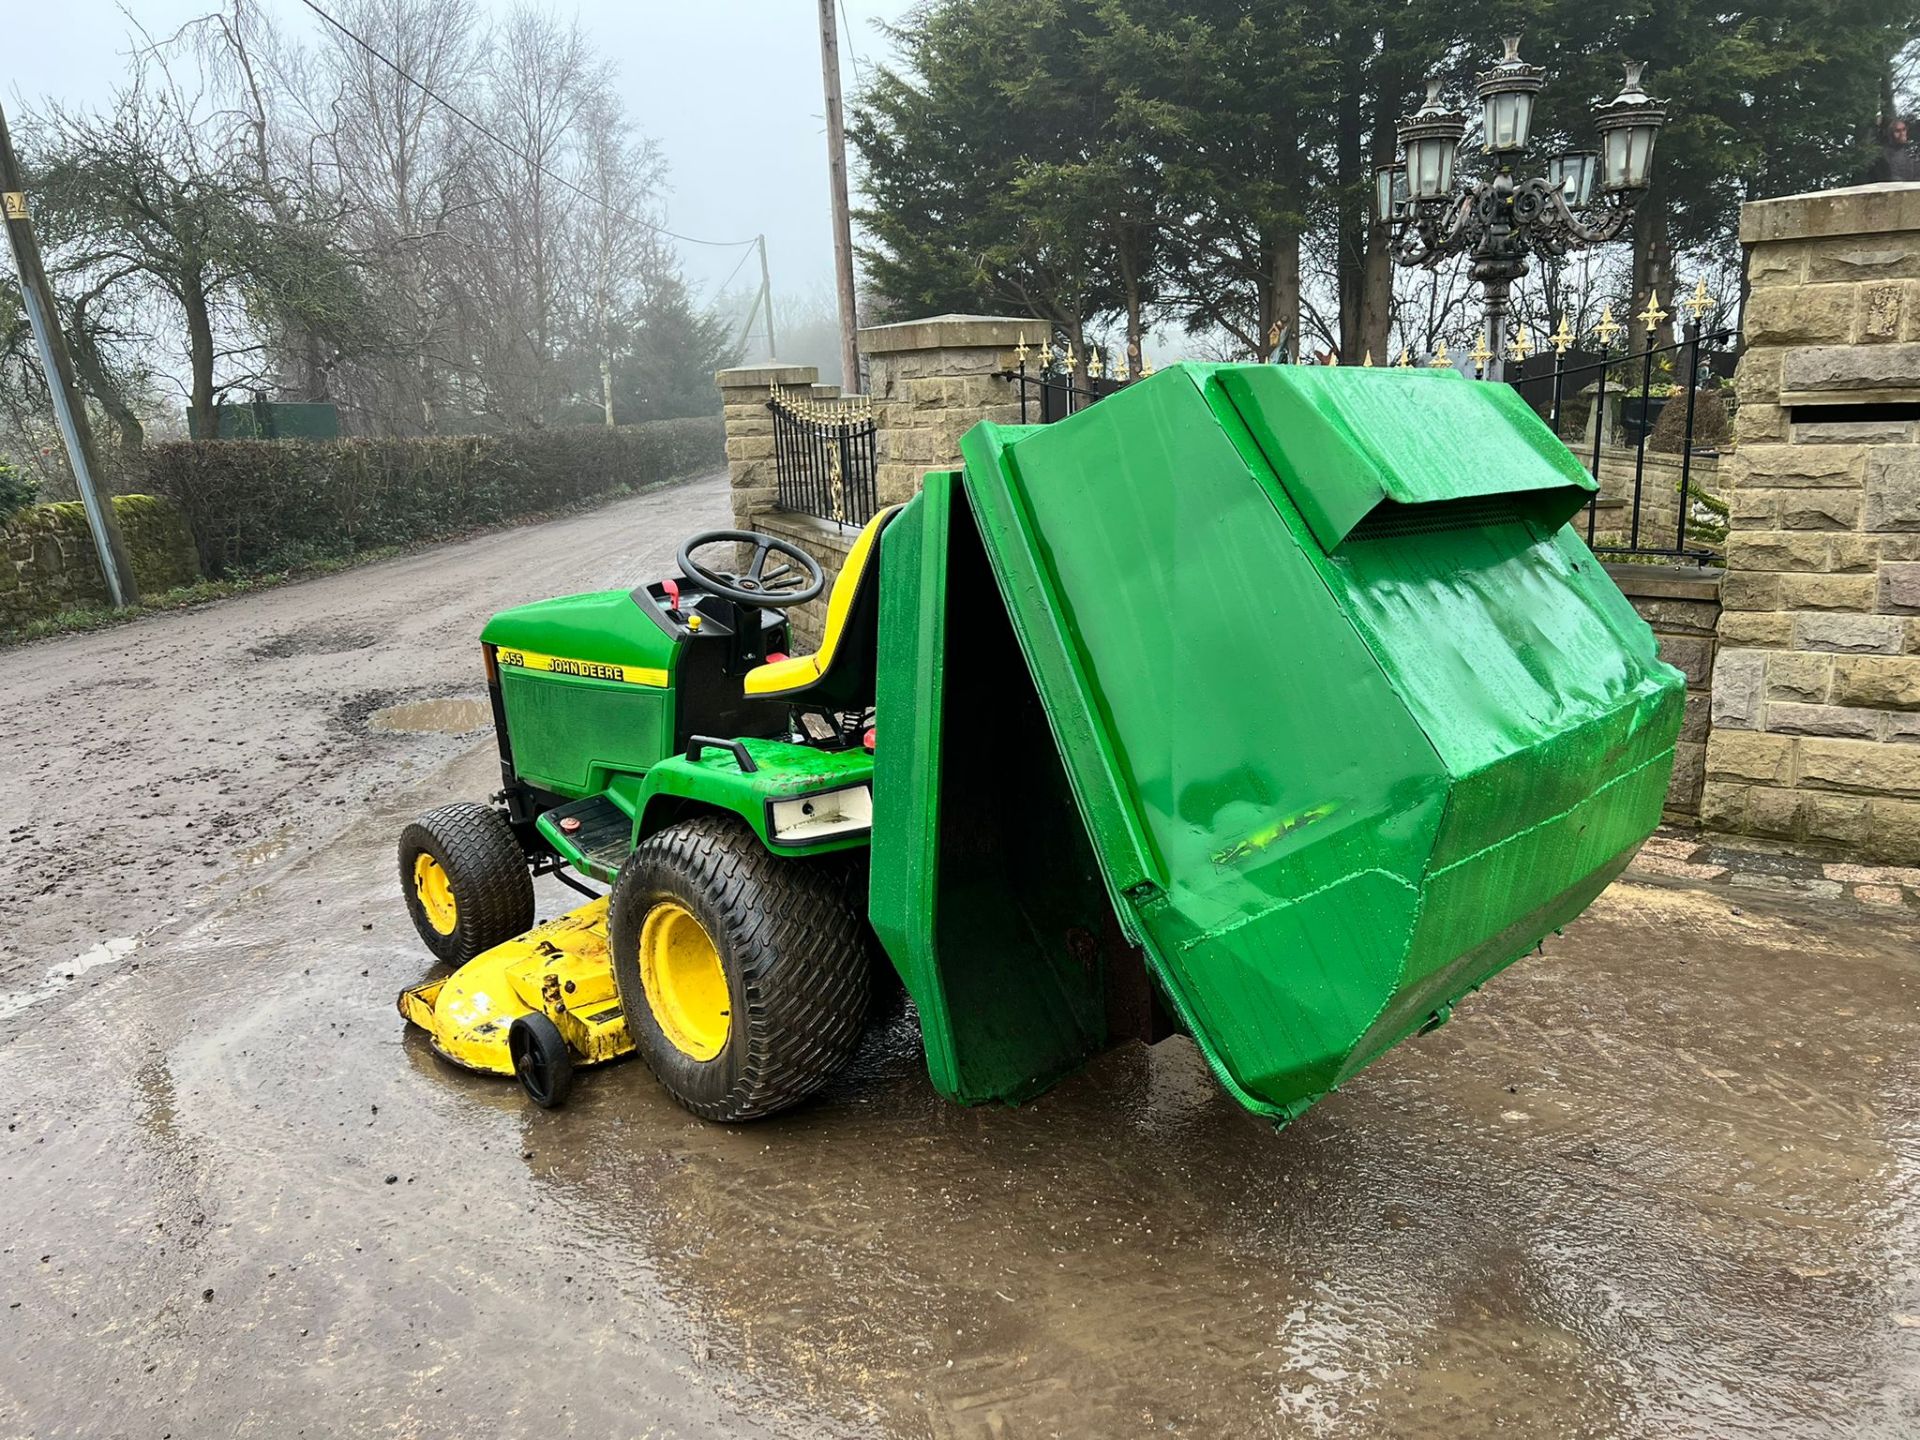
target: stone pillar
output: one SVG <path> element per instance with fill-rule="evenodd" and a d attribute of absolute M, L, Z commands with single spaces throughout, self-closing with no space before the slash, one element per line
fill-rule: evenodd
<path fill-rule="evenodd" d="M 1679 823 L 1693 823 L 1699 815 L 1709 727 L 1710 686 L 1714 663 L 1716 625 L 1721 614 L 1719 572 L 1691 566 L 1617 563 L 1605 568 L 1655 634 L 1661 658 L 1682 671 L 1687 683 L 1684 723 L 1676 746 L 1675 764 L 1665 805 L 1666 819 Z"/>
<path fill-rule="evenodd" d="M 812 388 L 818 379 L 818 367 L 770 363 L 715 372 L 715 382 L 722 395 L 726 453 L 731 483 L 736 528 L 752 529 L 749 520 L 758 512 L 773 509 L 777 493 L 774 460 L 773 420 L 767 404 L 772 386 Z"/>
<path fill-rule="evenodd" d="M 1019 418 L 1018 396 L 1012 383 L 993 375 L 1011 365 L 1023 334 L 1041 335 L 1042 322 L 995 317 L 949 315 L 863 329 L 858 340 L 866 357 L 876 423 L 877 493 L 882 505 L 900 503 L 915 494 L 926 469 L 960 464 L 959 437 L 982 418 L 1015 423 Z M 817 401 L 838 397 L 837 388 L 819 384 L 816 367 L 768 364 L 718 372 L 714 380 L 722 392 L 735 528 L 761 531 L 795 541 L 820 561 L 831 587 L 857 534 L 857 528 L 778 509 L 772 418 L 767 405 L 771 386 L 801 391 Z M 790 612 L 794 646 L 798 652 L 819 646 L 827 601 L 824 597 Z"/>
<path fill-rule="evenodd" d="M 1721 467 L 1731 513 L 1702 811 L 1707 827 L 1824 847 L 1895 863 L 1920 862 L 1920 393 L 1920 184 L 1887 184 L 1781 198 L 1743 206 L 1740 238 L 1750 247 L 1735 449 Z"/>
<path fill-rule="evenodd" d="M 1016 386 L 993 373 L 1010 369 L 1023 334 L 1037 341 L 1047 327 L 1039 321 L 987 316 L 946 315 L 861 329 L 859 348 L 868 361 L 869 387 L 878 423 L 878 494 L 882 505 L 904 501 L 917 491 L 926 470 L 960 465 L 959 437 L 981 419 L 1016 424 L 1021 414 Z"/>

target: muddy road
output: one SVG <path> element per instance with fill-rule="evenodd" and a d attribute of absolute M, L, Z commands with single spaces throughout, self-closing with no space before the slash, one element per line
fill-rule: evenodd
<path fill-rule="evenodd" d="M 385 707 L 440 697 L 484 695 L 477 634 L 497 608 L 570 591 L 637 583 L 672 571 L 677 544 L 694 530 L 732 524 L 724 474 L 666 488 L 544 525 L 506 530 L 335 575 L 76 637 L 0 651 L 0 793 L 8 797 L 0 859 L 0 989 L 60 965 L 104 962 L 113 949 L 191 911 L 197 905 L 329 841 L 370 799 L 465 748 L 459 737 L 430 731 L 404 736 L 369 728 L 368 716 Z M 450 709 L 426 722 L 456 730 L 463 719 Z M 463 723 L 491 724 L 476 708 Z"/>
<path fill-rule="evenodd" d="M 549 568 L 460 546 L 414 559 L 412 603 L 382 567 L 172 620 L 225 626 L 226 641 L 127 631 L 68 644 L 101 673 L 150 653 L 201 654 L 222 724 L 183 727 L 153 695 L 145 720 L 190 752 L 196 734 L 275 732 L 334 747 L 314 778 L 277 789 L 235 747 L 158 776 L 89 772 L 191 816 L 171 777 L 282 809 L 259 836 L 138 822 L 180 862 L 157 879 L 147 929 L 116 865 L 53 902 L 0 1034 L 0 1436 L 1144 1436 L 1907 1437 L 1920 1426 L 1920 922 L 1853 906 L 1759 898 L 1642 874 L 1622 881 L 1545 950 L 1277 1135 L 1226 1100 L 1187 1041 L 1123 1049 L 1024 1109 L 959 1110 L 932 1095 L 910 1018 L 873 1033 L 847 1074 L 797 1113 L 735 1131 L 693 1121 L 630 1062 L 583 1074 L 567 1110 L 535 1111 L 512 1084 L 454 1072 L 402 1028 L 392 997 L 431 972 L 395 893 L 392 837 L 417 809 L 494 784 L 492 751 L 478 737 L 355 733 L 357 696 L 422 700 L 460 689 L 476 617 L 503 599 L 635 577 L 721 504 L 717 487 L 695 487 L 475 545 L 545 551 Z M 257 640 L 328 622 L 367 628 L 375 645 L 310 657 L 315 720 L 234 678 Z M 74 946 L 124 935 L 134 943 L 52 990 L 32 968 Z M 253 864 L 240 852 L 292 822 L 316 832 Z M 567 568 L 598 545 L 597 574 Z"/>

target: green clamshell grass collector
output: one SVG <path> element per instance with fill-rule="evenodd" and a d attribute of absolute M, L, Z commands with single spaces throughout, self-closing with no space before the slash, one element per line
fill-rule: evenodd
<path fill-rule="evenodd" d="M 933 1085 L 960 1103 L 1027 1100 L 1116 1043 L 1186 1033 L 1239 1104 L 1278 1121 L 1290 1118 L 1570 921 L 1618 874 L 1659 819 L 1683 708 L 1684 681 L 1571 526 L 1594 483 L 1512 390 L 1437 371 L 1178 365 L 1050 427 L 976 426 L 963 440 L 964 470 L 928 474 L 922 492 L 864 527 L 831 590 L 820 649 L 792 657 L 786 611 L 825 590 L 818 562 L 790 540 L 714 531 L 682 546 L 679 578 L 505 610 L 482 633 L 505 786 L 492 805 L 447 805 L 407 829 L 399 853 L 406 901 L 429 948 L 462 970 L 405 992 L 400 1007 L 450 1060 L 517 1076 L 537 1102 L 560 1103 L 575 1067 L 636 1051 L 674 1097 L 707 1118 L 740 1121 L 782 1109 L 815 1090 L 851 1053 L 877 999 L 904 987 L 915 1003 Z M 607 895 L 535 928 L 531 875 L 605 883 Z"/>

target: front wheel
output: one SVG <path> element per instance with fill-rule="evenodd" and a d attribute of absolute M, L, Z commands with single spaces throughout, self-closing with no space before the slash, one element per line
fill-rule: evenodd
<path fill-rule="evenodd" d="M 859 1040 L 869 1004 L 869 966 L 861 918 L 849 904 L 833 859 L 772 856 L 738 818 L 710 814 L 664 829 L 633 851 L 616 880 L 610 901 L 609 934 L 615 980 L 634 1046 L 667 1090 L 686 1108 L 707 1119 L 731 1122 L 762 1117 L 795 1104 L 821 1086 L 851 1055 Z"/>
<path fill-rule="evenodd" d="M 530 868 L 505 816 L 484 804 L 457 803 L 428 812 L 402 832 L 398 855 L 400 878 L 408 909 L 423 942 L 442 960 L 459 965 L 530 928 L 534 920 L 535 901 Z"/>

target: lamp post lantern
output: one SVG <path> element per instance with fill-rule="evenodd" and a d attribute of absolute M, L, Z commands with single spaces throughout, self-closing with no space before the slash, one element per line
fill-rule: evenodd
<path fill-rule="evenodd" d="M 1620 95 L 1593 110 L 1600 147 L 1559 152 L 1545 161 L 1543 176 L 1520 176 L 1515 168 L 1527 149 L 1537 97 L 1545 83 L 1544 71 L 1519 59 L 1517 37 L 1508 37 L 1502 61 L 1476 78 L 1485 153 L 1492 159 L 1492 174 L 1455 183 L 1455 167 L 1468 117 L 1444 105 L 1439 80 L 1429 80 L 1424 105 L 1397 127 L 1402 159 L 1375 171 L 1375 219 L 1392 233 L 1389 252 L 1396 265 L 1431 269 L 1455 255 L 1467 255 L 1485 298 L 1486 326 L 1481 347 L 1488 355 L 1486 378 L 1500 379 L 1511 284 L 1529 272 L 1531 256 L 1555 257 L 1619 238 L 1649 182 L 1654 146 L 1667 111 L 1640 87 L 1643 64 L 1629 63 Z"/>

